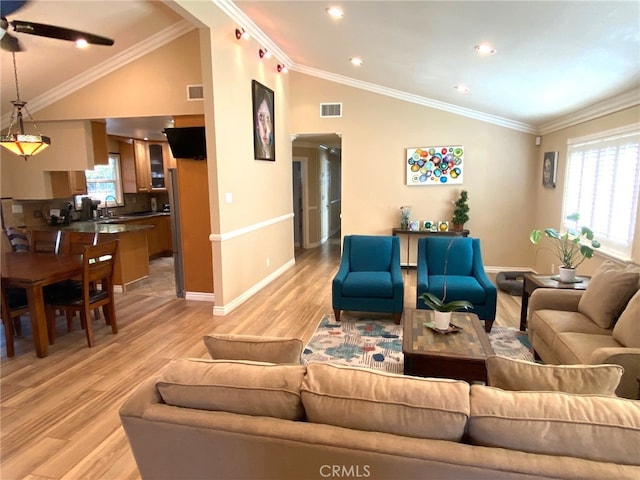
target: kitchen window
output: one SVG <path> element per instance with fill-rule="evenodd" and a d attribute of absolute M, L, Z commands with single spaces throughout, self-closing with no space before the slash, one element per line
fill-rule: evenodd
<path fill-rule="evenodd" d="M 638 231 L 638 195 L 640 180 L 640 124 L 568 141 L 566 177 L 564 191 L 563 210 L 564 228 L 575 227 L 572 222 L 568 223 L 566 216 L 576 212 L 580 215 L 580 224 L 590 227 L 594 232 L 595 238 L 602 243 L 601 252 L 622 260 L 640 261 L 640 235 Z"/>
<path fill-rule="evenodd" d="M 120 155 L 117 153 L 110 153 L 107 165 L 95 165 L 93 170 L 86 170 L 85 172 L 87 187 L 87 195 L 93 199 L 101 201 L 100 208 L 110 208 L 124 205 L 120 167 Z M 75 204 L 77 211 L 82 208 L 82 196 L 75 196 Z"/>

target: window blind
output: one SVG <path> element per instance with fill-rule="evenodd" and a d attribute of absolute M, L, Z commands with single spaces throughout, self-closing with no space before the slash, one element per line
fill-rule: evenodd
<path fill-rule="evenodd" d="M 566 175 L 563 205 L 564 228 L 577 227 L 566 220 L 566 216 L 576 212 L 580 215 L 580 224 L 588 226 L 593 230 L 596 237 L 602 244 L 602 251 L 624 260 L 632 259 L 634 255 L 634 236 L 638 218 L 638 194 L 640 179 L 640 126 L 637 125 L 614 133 L 604 133 L 599 136 L 568 141 Z"/>

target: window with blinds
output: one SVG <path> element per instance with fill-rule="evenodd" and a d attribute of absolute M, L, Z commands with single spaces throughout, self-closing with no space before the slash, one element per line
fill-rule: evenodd
<path fill-rule="evenodd" d="M 563 204 L 563 217 L 565 221 L 565 228 L 577 226 L 566 220 L 567 215 L 577 212 L 580 216 L 579 224 L 589 226 L 602 244 L 602 251 L 623 260 L 637 259 L 640 254 L 633 245 L 639 243 L 638 239 L 634 239 L 638 217 L 638 194 L 640 179 L 639 149 L 640 141 L 640 124 L 634 126 L 602 133 L 596 136 L 568 140 L 567 165 Z"/>

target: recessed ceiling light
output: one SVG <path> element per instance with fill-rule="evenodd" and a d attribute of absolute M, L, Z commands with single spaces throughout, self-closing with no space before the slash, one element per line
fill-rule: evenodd
<path fill-rule="evenodd" d="M 343 17 L 344 13 L 342 9 L 338 7 L 334 6 L 326 9 L 326 12 L 333 18 L 338 19 Z"/>
<path fill-rule="evenodd" d="M 361 58 L 357 57 L 354 57 L 349 59 L 350 63 L 351 63 L 354 65 L 359 66 L 363 64 L 363 62 Z"/>
<path fill-rule="evenodd" d="M 467 93 L 469 92 L 469 88 L 466 86 L 462 84 L 457 84 L 459 85 L 455 85 L 454 88 L 455 89 L 460 93 Z"/>
<path fill-rule="evenodd" d="M 491 45 L 487 44 L 479 44 L 481 45 L 477 45 L 474 47 L 477 52 L 482 55 L 492 55 L 496 53 L 496 51 Z"/>

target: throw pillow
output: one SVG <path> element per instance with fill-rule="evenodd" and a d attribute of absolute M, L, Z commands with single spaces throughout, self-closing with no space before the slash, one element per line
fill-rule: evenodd
<path fill-rule="evenodd" d="M 557 391 L 578 394 L 589 394 L 614 395 L 624 370 L 621 366 L 605 364 L 599 365 L 542 365 L 526 361 L 497 356 L 491 356 L 486 359 L 486 365 L 489 385 L 505 390 L 518 391 Z"/>
<path fill-rule="evenodd" d="M 248 415 L 272 417 L 293 420 L 303 419 L 304 413 L 300 397 L 300 386 L 305 373 L 304 366 L 286 365 L 276 365 L 267 363 L 192 359 L 180 359 L 172 362 L 162 371 L 156 383 L 160 395 L 166 404 L 187 408 L 216 411 L 223 411 Z"/>
<path fill-rule="evenodd" d="M 364 431 L 384 432 L 408 437 L 460 441 L 464 433 L 469 411 L 469 384 L 464 381 L 411 377 L 366 369 L 311 362 L 307 366 L 307 372 L 301 387 L 301 396 L 308 421 Z"/>
<path fill-rule="evenodd" d="M 622 271 L 634 273 L 640 273 L 640 266 L 632 263 L 626 264 L 626 265 L 614 262 L 610 260 L 606 260 L 598 266 L 593 274 L 594 277 L 603 272 L 610 271 Z M 640 281 L 638 287 L 640 289 Z"/>
<path fill-rule="evenodd" d="M 619 271 L 604 271 L 594 276 L 589 283 L 578 304 L 578 311 L 586 316 L 599 326 L 607 329 L 612 327 L 629 300 L 637 290 L 639 279 L 638 273 Z"/>
<path fill-rule="evenodd" d="M 5 232 L 9 241 L 11 245 L 12 251 L 21 252 L 26 252 L 30 251 L 30 246 L 28 238 L 26 234 L 21 230 L 17 228 L 13 227 L 7 227 Z"/>
<path fill-rule="evenodd" d="M 640 348 L 640 289 L 631 299 L 617 321 L 612 333 L 614 339 L 625 347 L 634 348 Z"/>
<path fill-rule="evenodd" d="M 213 359 L 242 360 L 248 360 L 281 364 L 300 364 L 300 356 L 304 345 L 299 338 L 284 338 L 264 336 L 221 334 L 211 334 L 203 337 L 206 348 Z"/>
<path fill-rule="evenodd" d="M 566 456 L 611 463 L 637 466 L 638 446 L 638 433 L 640 429 L 640 402 L 608 396 L 567 394 L 559 392 L 514 392 L 474 384 L 471 388 L 471 414 L 468 424 L 469 438 L 473 444 L 558 456 Z"/>

